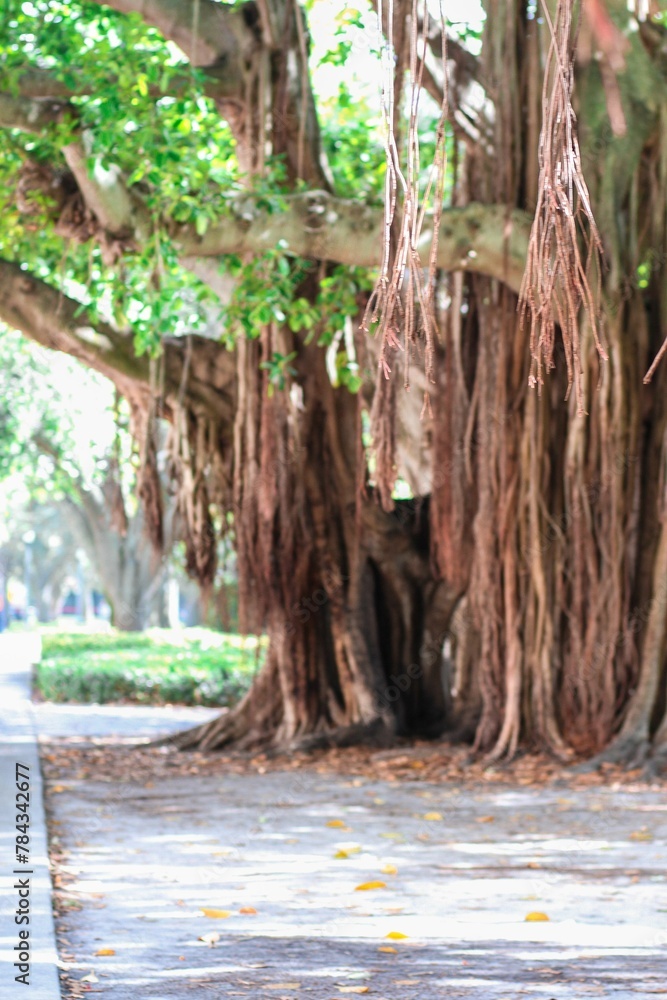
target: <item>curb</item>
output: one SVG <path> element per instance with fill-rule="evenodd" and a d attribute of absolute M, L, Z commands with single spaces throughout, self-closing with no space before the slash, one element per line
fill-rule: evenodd
<path fill-rule="evenodd" d="M 57 950 L 52 905 L 52 887 L 48 860 L 46 820 L 36 727 L 30 699 L 31 664 L 39 658 L 39 641 L 35 635 L 6 633 L 0 636 L 0 846 L 2 857 L 0 867 L 0 956 L 2 960 L 0 991 L 3 1000 L 28 995 L 30 1000 L 61 1000 Z M 29 862 L 22 864 L 16 860 L 16 763 L 27 766 L 29 777 Z M 19 932 L 28 930 L 28 994 L 24 991 L 26 982 L 14 978 L 25 974 L 25 965 L 14 966 L 18 959 Z M 20 909 L 20 896 L 27 897 L 29 912 Z M 17 923 L 17 913 L 28 917 L 29 922 Z"/>

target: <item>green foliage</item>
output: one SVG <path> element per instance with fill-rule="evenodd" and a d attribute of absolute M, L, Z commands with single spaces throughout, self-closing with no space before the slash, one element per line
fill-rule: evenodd
<path fill-rule="evenodd" d="M 373 111 L 365 100 L 353 95 L 347 83 L 341 80 L 336 97 L 321 102 L 320 107 L 322 119 L 322 141 L 336 184 L 336 191 L 340 196 L 363 201 L 367 203 L 381 202 L 383 196 L 385 172 L 385 157 L 380 128 L 379 109 Z"/>
<path fill-rule="evenodd" d="M 291 362 L 295 360 L 298 352 L 294 351 L 286 355 L 274 352 L 270 360 L 260 362 L 260 367 L 268 371 L 269 383 L 268 393 L 271 397 L 276 389 L 282 390 L 285 388 L 287 376 L 297 376 L 297 371 L 291 366 Z"/>
<path fill-rule="evenodd" d="M 83 0 L 7 0 L 0 39 L 0 79 L 5 90 L 18 92 L 20 73 L 31 64 L 70 88 L 77 117 L 47 128 L 38 137 L 13 130 L 0 130 L 0 253 L 23 261 L 39 276 L 56 283 L 94 312 L 134 332 L 137 352 L 157 352 L 164 337 L 204 328 L 215 320 L 219 306 L 211 290 L 180 265 L 164 223 L 189 224 L 202 236 L 230 211 L 234 197 L 249 190 L 239 170 L 232 133 L 205 94 L 205 73 L 192 69 L 177 49 L 136 15 L 125 15 Z M 154 235 L 115 266 L 104 262 L 100 248 L 65 239 L 54 231 L 55 201 L 40 187 L 24 187 L 21 209 L 14 196 L 27 160 L 47 169 L 65 167 L 60 147 L 74 137 L 86 145 L 91 170 L 119 169 L 138 190 L 154 221 Z M 330 318 L 325 312 L 332 300 L 324 288 L 316 307 L 297 291 L 311 265 L 277 250 L 254 262 L 229 262 L 239 287 L 233 303 L 221 318 L 229 342 L 239 335 L 254 336 L 266 321 L 287 322 L 293 330 L 315 330 L 323 343 L 330 342 L 350 304 Z M 338 99 L 322 103 L 323 141 L 330 158 L 338 194 L 365 199 L 381 196 L 384 169 L 377 128 L 377 113 L 353 99 L 342 82 Z M 276 211 L 283 207 L 286 189 L 285 166 L 279 156 L 269 161 L 266 175 L 254 181 L 250 192 L 258 209 Z M 364 18 L 375 15 L 344 6 L 336 16 L 335 43 L 341 42 L 340 57 L 329 57 L 341 66 L 364 32 Z"/>
<path fill-rule="evenodd" d="M 61 287 L 97 315 L 133 332 L 137 352 L 157 354 L 164 337 L 216 328 L 230 346 L 238 336 L 256 336 L 267 322 L 285 323 L 295 332 L 305 332 L 323 346 L 330 345 L 348 318 L 357 314 L 359 293 L 372 285 L 368 271 L 339 267 L 325 275 L 314 298 L 312 264 L 293 256 L 282 245 L 252 261 L 230 258 L 224 265 L 237 284 L 232 301 L 224 311 L 210 288 L 182 266 L 168 233 L 188 225 L 202 236 L 238 209 L 239 196 L 265 212 L 281 211 L 288 189 L 283 158 L 269 158 L 265 174 L 249 183 L 241 171 L 231 130 L 206 94 L 206 73 L 192 68 L 178 49 L 136 14 L 121 14 L 88 0 L 5 0 L 0 33 L 0 82 L 5 90 L 19 92 L 20 75 L 27 66 L 49 74 L 71 91 L 74 116 L 44 129 L 38 136 L 7 129 L 0 130 L 0 254 L 23 262 L 33 273 Z M 351 6 L 340 0 L 330 6 L 305 2 L 315 25 L 311 60 L 324 148 L 330 164 L 336 195 L 367 202 L 382 202 L 385 172 L 377 84 L 379 52 L 375 14 L 369 2 Z M 148 232 L 135 248 L 124 247 L 121 259 L 113 265 L 94 240 L 83 244 L 56 232 L 54 225 L 63 209 L 49 185 L 23 184 L 21 200 L 15 197 L 28 163 L 57 177 L 66 174 L 62 145 L 74 138 L 86 147 L 90 170 L 119 170 L 149 209 Z M 437 116 L 436 106 L 426 98 L 423 112 L 424 168 L 426 172 Z M 340 382 L 354 389 L 358 380 L 340 358 Z"/>
<path fill-rule="evenodd" d="M 347 320 L 358 315 L 362 293 L 372 289 L 372 277 L 367 269 L 340 265 L 330 269 L 329 275 L 318 278 L 316 295 L 309 298 L 300 293 L 308 279 L 312 283 L 314 264 L 310 261 L 287 255 L 283 244 L 246 264 L 237 257 L 228 258 L 224 266 L 225 271 L 237 280 L 231 302 L 224 312 L 226 330 L 231 343 L 235 335 L 243 335 L 253 338 L 260 335 L 262 327 L 272 322 L 284 323 L 294 332 L 306 331 L 306 343 L 316 337 L 319 346 L 328 346 L 344 327 Z M 263 364 L 274 373 L 280 365 L 277 361 L 268 361 Z M 284 378 L 279 377 L 271 383 L 284 385 Z"/>
<path fill-rule="evenodd" d="M 42 659 L 35 669 L 35 687 L 45 699 L 60 702 L 106 703 L 120 701 L 148 704 L 175 703 L 193 705 L 228 706 L 238 701 L 249 687 L 252 677 L 263 657 L 264 645 L 261 640 L 194 629 L 182 634 L 156 629 L 144 634 L 118 633 L 91 634 L 83 633 L 44 634 Z"/>

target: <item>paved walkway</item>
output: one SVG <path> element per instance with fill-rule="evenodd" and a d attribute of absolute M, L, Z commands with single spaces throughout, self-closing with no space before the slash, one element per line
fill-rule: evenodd
<path fill-rule="evenodd" d="M 629 1000 L 667 994 L 667 802 L 663 791 L 641 788 L 489 788 L 324 776 L 314 771 L 202 775 L 193 757 L 190 775 L 120 782 L 112 774 L 68 772 L 50 792 L 50 807 L 66 857 L 70 910 L 60 924 L 73 957 L 68 974 L 108 1000 L 164 1000 L 194 996 L 338 1000 L 366 992 L 371 1000 L 552 1000 L 582 1000 L 587 996 Z M 186 724 L 178 712 L 38 706 L 41 727 L 74 740 L 92 736 L 99 747 L 104 727 L 116 742 L 151 734 L 168 718 L 170 728 Z"/>
<path fill-rule="evenodd" d="M 0 866 L 0 948 L 1 964 L 0 995 L 3 999 L 28 997 L 32 1000 L 59 1000 L 60 993 L 51 902 L 51 882 L 49 873 L 41 775 L 37 747 L 35 720 L 30 701 L 30 666 L 39 654 L 38 642 L 30 635 L 0 634 Z M 30 839 L 28 864 L 17 863 L 16 854 L 16 763 L 27 765 L 30 785 L 29 794 Z M 15 967 L 20 930 L 29 930 L 29 990 L 14 978 L 25 972 Z M 29 923 L 16 924 L 15 920 L 21 891 L 30 904 Z"/>

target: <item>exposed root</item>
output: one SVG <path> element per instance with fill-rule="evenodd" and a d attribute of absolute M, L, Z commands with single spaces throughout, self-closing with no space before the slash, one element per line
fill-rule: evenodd
<path fill-rule="evenodd" d="M 396 733 L 394 727 L 388 725 L 385 719 L 379 718 L 367 724 L 357 724 L 336 729 L 326 732 L 304 737 L 295 741 L 292 745 L 291 749 L 309 752 L 322 749 L 343 748 L 353 746 L 367 746 L 375 748 L 388 748 L 394 745 L 396 740 Z"/>
<path fill-rule="evenodd" d="M 667 746 L 661 746 L 656 749 L 645 763 L 643 769 L 643 777 L 647 780 L 659 779 L 667 777 Z"/>
<path fill-rule="evenodd" d="M 626 737 L 622 739 L 618 738 L 607 748 L 592 758 L 572 768 L 572 772 L 576 774 L 584 774 L 593 772 L 608 764 L 625 766 L 629 771 L 643 766 L 650 754 L 651 748 L 649 741 L 640 737 Z"/>

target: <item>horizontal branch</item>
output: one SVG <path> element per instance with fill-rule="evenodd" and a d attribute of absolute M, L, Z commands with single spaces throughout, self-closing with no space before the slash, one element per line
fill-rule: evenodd
<path fill-rule="evenodd" d="M 0 259 L 0 320 L 45 347 L 68 354 L 110 379 L 124 396 L 145 407 L 150 401 L 150 366 L 148 356 L 136 357 L 132 332 L 118 330 L 110 324 L 92 317 L 78 302 L 22 269 L 18 264 Z M 198 336 L 163 339 L 164 403 L 167 408 L 183 393 L 190 407 L 216 416 L 222 424 L 231 428 L 235 409 L 235 362 L 233 353 L 222 350 L 219 342 Z M 188 339 L 192 344 L 185 385 L 182 385 Z"/>
<path fill-rule="evenodd" d="M 85 73 L 73 66 L 68 67 L 70 80 L 76 82 L 66 82 L 58 78 L 51 69 L 27 65 L 22 69 L 13 68 L 11 74 L 0 71 L 0 88 L 11 97 L 19 99 L 22 105 L 27 100 L 38 100 L 62 101 L 64 107 L 68 107 L 67 102 L 70 98 L 94 95 L 98 86 L 97 82 L 86 78 Z M 208 68 L 203 75 L 203 92 L 215 101 L 238 100 L 242 95 L 243 80 L 222 63 Z M 148 85 L 148 95 L 155 100 L 165 97 L 177 97 L 190 96 L 193 91 L 193 79 L 191 71 L 169 73 L 167 89 L 162 86 Z M 112 86 L 117 80 L 117 75 L 110 72 L 106 81 Z"/>
<path fill-rule="evenodd" d="M 380 264 L 383 233 L 383 214 L 380 208 L 335 198 L 323 192 L 312 192 L 285 198 L 285 210 L 271 213 L 256 210 L 249 198 L 237 203 L 235 214 L 211 227 L 204 236 L 198 236 L 192 226 L 173 227 L 171 233 L 182 257 L 216 257 L 228 254 L 259 253 L 282 245 L 291 253 L 304 257 L 363 267 L 374 267 Z M 503 282 L 516 292 L 520 289 L 525 266 L 531 219 L 525 212 L 507 210 L 504 206 L 472 204 L 466 207 L 450 209 L 444 212 L 440 228 L 437 264 L 446 271 L 460 270 L 488 275 Z M 426 226 L 419 247 L 423 262 L 427 263 L 432 234 Z"/>
<path fill-rule="evenodd" d="M 107 6 L 121 13 L 138 13 L 147 24 L 156 28 L 169 40 L 178 46 L 193 66 L 206 67 L 228 63 L 239 69 L 234 76 L 240 81 L 243 76 L 241 71 L 244 61 L 256 46 L 247 9 L 252 4 L 234 5 L 219 3 L 214 0 L 92 0 L 100 5 Z"/>
<path fill-rule="evenodd" d="M 0 128 L 14 128 L 33 133 L 39 133 L 46 126 L 60 122 L 71 109 L 67 101 L 48 99 L 26 98 L 22 96 L 16 97 L 6 93 L 0 93 Z"/>

